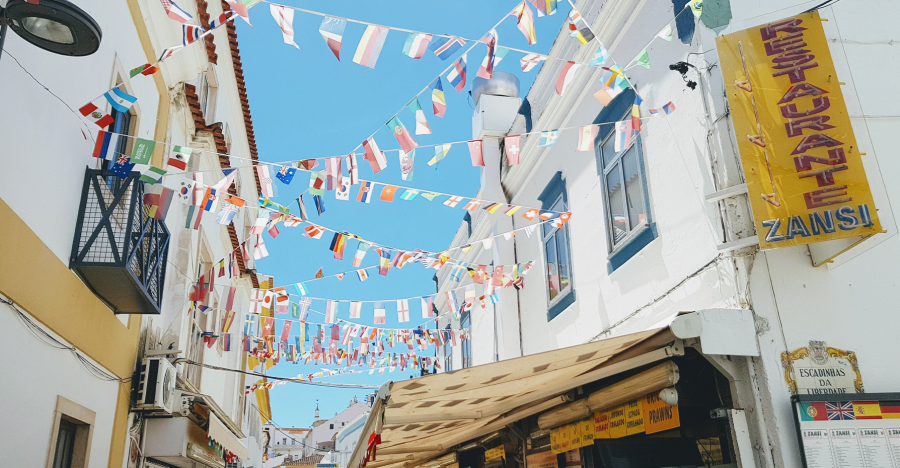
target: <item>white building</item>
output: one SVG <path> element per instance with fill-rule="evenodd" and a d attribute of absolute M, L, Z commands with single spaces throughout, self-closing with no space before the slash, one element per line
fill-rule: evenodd
<path fill-rule="evenodd" d="M 324 420 L 318 420 L 318 408 L 316 412 L 317 419 L 303 441 L 304 449 L 304 456 L 310 456 L 317 453 L 325 453 L 335 450 L 336 444 L 335 436 L 343 429 L 349 426 L 359 415 L 365 415 L 369 413 L 370 407 L 367 402 L 359 402 L 355 396 L 346 409 L 336 414 L 331 418 Z"/>
<path fill-rule="evenodd" d="M 679 313 L 717 309 L 750 310 L 757 330 L 758 357 L 731 357 L 728 366 L 708 357 L 732 386 L 736 400 L 730 408 L 747 410 L 747 445 L 732 448 L 740 466 L 800 466 L 801 455 L 790 398 L 792 394 L 782 356 L 812 354 L 830 347 L 831 358 L 853 350 L 866 392 L 896 392 L 900 383 L 895 373 L 889 345 L 900 330 L 891 305 L 897 293 L 900 249 L 893 205 L 900 203 L 900 193 L 892 176 L 900 175 L 896 142 L 897 94 L 880 92 L 883 83 L 900 71 L 900 58 L 889 44 L 897 4 L 877 0 L 831 3 L 818 10 L 837 77 L 830 77 L 843 93 L 852 128 L 862 162 L 883 232 L 875 236 L 759 250 L 756 229 L 764 219 L 755 219 L 750 204 L 760 198 L 752 184 L 748 194 L 746 154 L 747 134 L 734 131 L 749 112 L 729 105 L 725 95 L 735 98 L 740 73 L 723 78 L 724 51 L 715 31 L 686 11 L 687 22 L 675 27 L 672 1 L 612 2 L 589 0 L 575 3 L 611 56 L 623 67 L 646 46 L 652 67 L 629 66 L 624 72 L 643 98 L 642 116 L 670 101 L 678 108 L 672 115 L 645 119 L 629 151 L 615 152 L 613 125 L 602 125 L 591 152 L 576 151 L 577 126 L 629 120 L 635 95 L 627 90 L 605 108 L 591 96 L 601 90 L 601 68 L 581 68 L 561 96 L 553 89 L 565 61 L 587 64 L 594 56 L 598 41 L 582 46 L 562 28 L 519 112 L 519 96 L 482 96 L 476 106 L 472 138 L 485 138 L 485 166 L 477 198 L 571 213 L 573 218 L 564 229 L 539 228 L 529 237 L 520 231 L 508 242 L 501 239 L 485 252 L 478 240 L 534 222 L 481 211 L 464 219 L 451 246 L 474 245 L 456 259 L 476 264 L 506 265 L 536 261 L 521 290 L 503 289 L 498 306 L 475 307 L 458 322 L 442 319 L 442 327 L 471 327 L 471 346 L 438 350 L 452 370 L 519 357 L 668 326 Z M 775 22 L 814 7 L 816 2 L 704 2 L 722 18 L 727 6 L 732 17 L 717 25 L 719 36 Z M 553 147 L 540 147 L 537 133 L 523 139 L 520 165 L 510 167 L 501 145 L 504 136 L 563 128 Z M 439 273 L 439 293 L 464 285 L 449 280 L 447 270 Z M 655 36 L 668 21 L 675 37 L 669 42 Z M 751 76 L 756 76 L 766 64 L 750 62 Z M 784 194 L 789 188 L 779 180 L 777 189 Z M 769 158 L 788 157 L 770 152 Z"/>

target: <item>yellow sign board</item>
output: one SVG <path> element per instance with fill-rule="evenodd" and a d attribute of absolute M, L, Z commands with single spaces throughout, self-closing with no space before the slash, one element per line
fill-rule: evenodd
<path fill-rule="evenodd" d="M 594 434 L 594 439 L 605 439 L 609 438 L 609 411 L 601 411 L 593 413 Z"/>
<path fill-rule="evenodd" d="M 576 422 L 569 425 L 569 430 L 568 434 L 570 443 L 569 444 L 569 450 L 580 448 L 582 443 L 581 436 L 581 426 L 580 422 Z"/>
<path fill-rule="evenodd" d="M 679 427 L 680 423 L 679 414 L 677 405 L 669 405 L 662 401 L 658 392 L 654 392 L 645 396 L 642 402 L 644 418 L 645 433 L 650 434 Z"/>
<path fill-rule="evenodd" d="M 560 427 L 555 429 L 551 430 L 550 436 L 551 440 L 551 452 L 554 454 L 558 454 L 563 452 L 561 446 Z"/>
<path fill-rule="evenodd" d="M 624 405 L 620 405 L 609 410 L 609 430 L 610 438 L 620 438 L 628 435 L 626 429 L 626 411 Z"/>
<path fill-rule="evenodd" d="M 814 11 L 771 23 L 718 37 L 716 41 L 753 214 L 761 248 L 766 249 L 813 243 L 848 237 L 873 235 L 881 230 L 873 200 L 836 72 L 818 13 Z"/>
<path fill-rule="evenodd" d="M 630 401 L 625 404 L 626 418 L 626 434 L 629 435 L 636 434 L 644 432 L 644 416 L 642 408 L 642 399 L 636 399 Z"/>
<path fill-rule="evenodd" d="M 503 444 L 494 448 L 485 451 L 485 461 L 489 461 L 495 459 L 501 458 L 501 457 L 505 458 L 505 450 Z"/>
<path fill-rule="evenodd" d="M 581 447 L 589 446 L 593 444 L 594 436 L 594 425 L 593 418 L 586 418 L 579 423 L 581 428 Z"/>

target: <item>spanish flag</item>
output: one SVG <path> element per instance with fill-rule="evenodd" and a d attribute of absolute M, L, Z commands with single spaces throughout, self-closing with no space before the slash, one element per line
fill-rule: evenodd
<path fill-rule="evenodd" d="M 854 414 L 856 419 L 882 419 L 882 412 L 878 401 L 854 401 L 852 402 Z"/>

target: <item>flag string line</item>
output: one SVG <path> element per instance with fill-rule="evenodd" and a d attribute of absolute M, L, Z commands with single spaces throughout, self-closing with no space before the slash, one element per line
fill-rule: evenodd
<path fill-rule="evenodd" d="M 690 10 L 690 1 L 685 4 L 685 5 L 681 11 L 677 14 L 675 14 L 673 18 L 661 28 L 657 34 L 642 48 L 639 50 L 644 51 L 657 39 L 662 37 L 659 36 L 667 27 L 671 28 L 672 24 L 676 21 L 678 17 L 686 11 Z M 638 65 L 636 61 L 637 56 L 622 68 L 623 72 Z M 639 56 L 641 52 L 639 52 Z"/>
<path fill-rule="evenodd" d="M 435 37 L 442 37 L 454 39 L 456 38 L 471 42 L 482 43 L 483 39 L 473 39 L 465 37 L 448 34 L 438 34 L 415 30 L 373 23 L 346 17 L 339 16 L 278 3 L 267 0 L 262 0 L 262 3 L 266 3 L 276 6 L 290 9 L 317 16 L 338 19 L 358 24 L 376 26 L 391 30 L 416 34 L 429 35 Z M 565 59 L 550 57 L 548 55 L 512 47 L 502 46 L 498 44 L 497 49 L 501 48 L 530 55 L 536 55 L 561 61 L 565 61 Z M 586 64 L 590 62 L 584 62 L 580 64 Z M 512 14 L 507 14 L 507 16 L 512 16 Z M 498 23 L 495 28 L 500 24 Z"/>

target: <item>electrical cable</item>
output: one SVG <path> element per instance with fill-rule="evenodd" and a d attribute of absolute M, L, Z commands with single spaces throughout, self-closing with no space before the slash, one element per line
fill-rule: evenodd
<path fill-rule="evenodd" d="M 316 386 L 342 388 L 378 389 L 379 386 L 356 384 L 340 384 L 321 382 L 308 381 L 290 377 L 277 377 L 251 371 L 246 371 L 221 367 L 208 364 L 200 363 L 184 358 L 178 358 L 172 364 L 185 364 L 197 366 L 215 370 L 233 372 L 272 380 L 296 383 Z"/>

